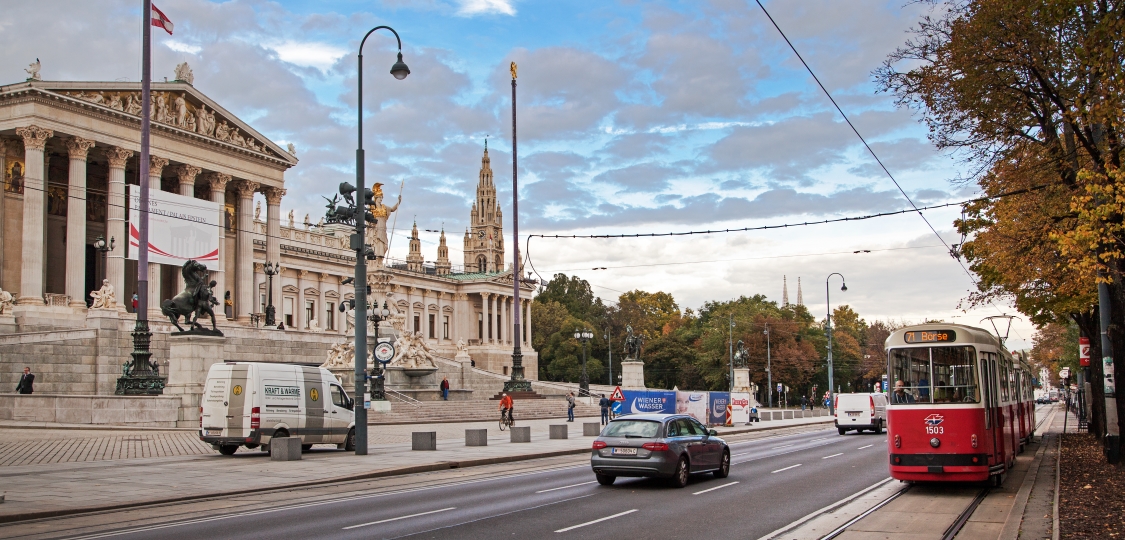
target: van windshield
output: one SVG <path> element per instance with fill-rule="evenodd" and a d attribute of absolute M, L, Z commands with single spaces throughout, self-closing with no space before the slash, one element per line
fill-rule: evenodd
<path fill-rule="evenodd" d="M 895 383 L 890 395 L 890 402 L 896 405 L 942 403 L 979 403 L 979 390 L 976 375 L 976 351 L 970 346 L 946 346 L 893 349 L 889 352 L 891 376 Z"/>

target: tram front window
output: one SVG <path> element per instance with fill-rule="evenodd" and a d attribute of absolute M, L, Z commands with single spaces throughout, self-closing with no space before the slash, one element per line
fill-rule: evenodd
<path fill-rule="evenodd" d="M 895 388 L 890 397 L 893 404 L 968 403 L 979 402 L 979 388 L 976 378 L 976 355 L 973 347 L 963 346 L 959 347 L 940 347 L 892 349 L 890 353 L 892 377 L 895 382 Z"/>

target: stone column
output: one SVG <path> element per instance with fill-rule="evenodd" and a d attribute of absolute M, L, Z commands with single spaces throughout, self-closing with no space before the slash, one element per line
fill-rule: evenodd
<path fill-rule="evenodd" d="M 177 193 L 182 196 L 190 197 L 194 198 L 194 193 L 195 181 L 202 169 L 192 165 L 186 164 L 182 164 L 177 167 L 176 171 L 178 179 L 178 189 Z M 185 288 L 186 284 L 181 273 L 176 272 L 176 286 L 175 290 L 177 294 Z M 221 300 L 221 293 L 216 293 Z"/>
<path fill-rule="evenodd" d="M 297 297 L 297 305 L 295 308 L 294 320 L 295 324 L 298 329 L 305 329 L 309 321 L 305 320 L 305 298 L 304 293 L 305 285 L 304 283 L 307 278 L 309 271 L 301 269 L 297 271 L 297 286 L 298 290 Z M 315 309 L 313 314 L 315 317 Z"/>
<path fill-rule="evenodd" d="M 406 327 L 412 336 L 417 330 L 414 325 L 414 321 L 415 313 L 413 305 L 413 294 L 418 290 L 413 287 L 405 287 L 406 297 L 408 305 L 407 310 L 407 316 L 408 318 Z"/>
<path fill-rule="evenodd" d="M 125 168 L 127 160 L 133 155 L 133 151 L 118 147 L 110 147 L 105 150 L 108 165 L 107 228 L 107 243 L 112 239 L 117 247 L 107 254 L 106 267 L 106 277 L 117 292 L 118 302 L 118 311 L 127 311 L 126 307 L 131 301 L 132 295 L 125 287 L 125 256 L 130 242 L 125 226 L 125 219 L 127 208 L 125 185 Z"/>
<path fill-rule="evenodd" d="M 252 297 L 253 303 L 250 312 L 260 314 L 263 318 L 259 323 L 264 325 L 264 319 L 265 305 L 260 295 L 263 294 L 263 287 L 268 281 L 268 277 L 264 273 L 264 267 L 263 263 L 252 263 L 253 273 L 252 279 L 253 283 Z M 276 275 L 274 279 L 279 279 Z"/>
<path fill-rule="evenodd" d="M 282 188 L 268 187 L 263 187 L 262 192 L 265 196 L 267 203 L 266 252 L 266 262 L 280 263 L 280 218 L 280 205 L 282 197 L 286 194 L 286 190 Z M 281 315 L 280 320 L 284 320 L 284 305 L 281 295 L 282 286 L 279 274 L 273 281 L 273 293 L 275 301 L 280 303 L 274 305 L 280 307 Z M 299 317 L 294 314 L 294 321 Z"/>
<path fill-rule="evenodd" d="M 94 141 L 77 137 L 66 140 L 69 157 L 69 185 L 66 234 L 65 292 L 69 298 L 69 307 L 86 309 L 85 273 L 86 269 L 86 210 L 87 156 L 90 148 L 94 146 Z"/>
<path fill-rule="evenodd" d="M 532 299 L 528 298 L 526 301 L 526 306 L 525 317 L 523 320 L 526 330 L 526 339 L 523 341 L 526 346 L 530 347 L 532 342 L 532 326 L 531 322 L 532 318 L 531 316 L 532 310 Z"/>
<path fill-rule="evenodd" d="M 491 342 L 490 321 L 490 294 L 483 292 L 481 294 L 482 301 L 483 321 L 480 328 L 481 334 L 481 343 L 486 344 Z"/>
<path fill-rule="evenodd" d="M 167 319 L 162 314 L 160 306 L 164 298 L 161 298 L 162 284 L 161 264 L 149 262 L 149 312 L 148 317 L 150 321 Z M 170 160 L 155 156 L 150 154 L 149 185 L 151 190 L 160 190 L 162 171 Z"/>
<path fill-rule="evenodd" d="M 444 299 L 445 293 L 441 291 L 437 291 L 436 294 L 437 314 L 435 318 L 435 323 L 436 327 L 435 332 L 436 339 L 438 343 L 442 343 L 445 339 L 444 327 L 444 317 L 445 317 L 443 309 Z"/>
<path fill-rule="evenodd" d="M 461 325 L 459 321 L 459 314 L 463 311 L 459 309 L 462 299 L 460 293 L 451 293 L 451 305 L 452 309 L 450 337 L 455 344 L 458 338 L 464 338 L 460 333 Z"/>
<path fill-rule="evenodd" d="M 238 194 L 238 199 L 236 211 L 237 215 L 236 266 L 235 264 L 236 298 L 234 312 L 238 321 L 249 322 L 251 313 L 255 313 L 257 291 L 254 287 L 253 246 L 253 196 L 259 187 L 258 183 L 240 179 L 235 181 L 235 188 Z"/>
<path fill-rule="evenodd" d="M 21 283 L 17 304 L 44 306 L 45 232 L 46 172 L 44 165 L 44 152 L 47 139 L 53 136 L 53 131 L 32 125 L 24 128 L 16 128 L 16 134 L 23 138 L 25 155 L 22 244 Z"/>
<path fill-rule="evenodd" d="M 0 138 L 0 228 L 5 222 L 5 201 L 6 185 L 7 157 L 10 141 L 4 138 Z M 3 270 L 5 235 L 0 233 L 0 288 L 2 288 L 4 282 L 3 278 L 4 274 Z"/>
<path fill-rule="evenodd" d="M 219 233 L 218 256 L 218 270 L 211 271 L 211 279 L 215 281 L 214 295 L 220 302 L 221 315 L 225 318 L 225 295 L 226 287 L 225 260 L 226 249 L 225 244 L 226 240 L 225 223 L 226 216 L 225 203 L 225 189 L 231 179 L 230 175 L 214 172 L 207 172 L 203 180 L 209 184 L 211 201 L 219 204 L 218 221 Z"/>

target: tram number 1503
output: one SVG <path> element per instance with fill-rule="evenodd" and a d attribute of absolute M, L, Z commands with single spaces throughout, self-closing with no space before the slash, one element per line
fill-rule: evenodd
<path fill-rule="evenodd" d="M 941 426 L 927 426 L 926 429 L 927 434 L 944 434 L 944 428 Z"/>

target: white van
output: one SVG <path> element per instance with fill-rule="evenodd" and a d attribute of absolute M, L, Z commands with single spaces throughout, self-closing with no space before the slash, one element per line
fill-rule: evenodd
<path fill-rule="evenodd" d="M 303 450 L 308 450 L 314 444 L 331 443 L 342 449 L 354 451 L 355 437 L 354 403 L 333 374 L 325 368 L 271 363 L 224 362 L 212 365 L 207 376 L 200 411 L 200 438 L 225 455 L 233 455 L 240 445 L 252 449 L 259 446 L 268 453 L 270 440 L 274 437 L 301 437 Z"/>
<path fill-rule="evenodd" d="M 866 429 L 881 434 L 886 424 L 886 418 L 887 396 L 882 393 L 848 393 L 836 395 L 835 416 L 835 424 L 840 435 L 844 435 L 847 431 L 855 429 L 859 433 Z"/>

